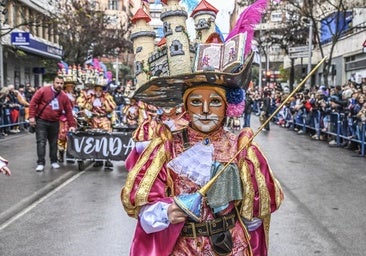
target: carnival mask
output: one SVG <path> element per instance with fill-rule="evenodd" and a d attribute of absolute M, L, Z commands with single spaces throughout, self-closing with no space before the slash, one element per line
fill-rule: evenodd
<path fill-rule="evenodd" d="M 201 87 L 191 91 L 186 100 L 187 111 L 190 117 L 191 123 L 193 128 L 201 132 L 205 133 L 209 133 L 214 131 L 220 128 L 225 117 L 226 105 L 225 99 L 212 87 Z"/>

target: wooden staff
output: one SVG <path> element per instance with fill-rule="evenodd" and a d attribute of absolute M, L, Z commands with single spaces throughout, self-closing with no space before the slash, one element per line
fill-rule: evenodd
<path fill-rule="evenodd" d="M 216 175 L 198 191 L 202 196 L 205 196 L 207 192 L 212 186 L 216 181 L 220 175 L 224 172 L 230 163 L 232 163 L 242 150 L 250 144 L 253 140 L 262 130 L 271 120 L 282 108 L 290 99 L 305 83 L 315 72 L 323 63 L 327 58 L 328 57 L 324 57 L 310 72 L 303 80 L 287 97 L 278 107 L 258 129 L 254 134 L 233 156 Z"/>

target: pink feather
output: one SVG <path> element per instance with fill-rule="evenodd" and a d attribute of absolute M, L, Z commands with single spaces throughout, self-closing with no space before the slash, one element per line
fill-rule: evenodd
<path fill-rule="evenodd" d="M 232 117 L 240 117 L 242 114 L 245 108 L 245 102 L 244 100 L 238 104 L 230 104 L 230 102 L 227 106 L 226 113 L 227 116 Z"/>
<path fill-rule="evenodd" d="M 267 6 L 267 1 L 269 0 L 258 0 L 249 6 L 245 9 L 243 11 L 240 15 L 235 25 L 228 35 L 225 41 L 238 34 L 241 33 L 247 32 L 247 39 L 245 47 L 245 55 L 247 55 L 251 50 L 251 42 L 253 38 L 254 34 L 254 29 L 255 25 L 259 23 L 261 20 L 262 15 L 264 12 Z"/>

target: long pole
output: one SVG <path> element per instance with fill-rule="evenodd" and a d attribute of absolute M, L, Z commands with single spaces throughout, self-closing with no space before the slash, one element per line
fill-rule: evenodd
<path fill-rule="evenodd" d="M 253 135 L 252 137 L 248 139 L 248 140 L 234 155 L 224 166 L 215 176 L 198 191 L 201 195 L 205 196 L 207 192 L 216 181 L 219 176 L 224 172 L 229 164 L 233 162 L 243 149 L 245 149 L 262 130 L 272 119 L 282 108 L 290 99 L 304 84 L 323 63 L 327 58 L 328 57 L 324 57 L 314 68 L 311 72 L 309 72 L 302 82 L 297 85 L 297 86 L 286 98 L 270 116 L 257 130 Z"/>
<path fill-rule="evenodd" d="M 313 23 L 312 19 L 310 19 L 309 26 L 309 40 L 308 45 L 309 43 L 308 52 L 308 59 L 307 72 L 308 74 L 311 70 L 312 62 L 311 63 L 312 53 L 312 45 L 313 29 Z M 310 88 L 311 86 L 311 80 L 310 78 L 310 82 L 307 83 L 307 88 Z"/>

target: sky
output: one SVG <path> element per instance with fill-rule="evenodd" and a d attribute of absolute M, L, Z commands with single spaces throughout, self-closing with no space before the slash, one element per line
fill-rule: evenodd
<path fill-rule="evenodd" d="M 229 33 L 230 25 L 229 27 L 230 18 L 230 14 L 232 13 L 234 6 L 234 0 L 207 0 L 209 3 L 219 10 L 216 17 L 216 23 L 222 33 L 223 33 L 224 37 Z M 187 22 L 187 28 L 189 32 L 191 38 L 192 40 L 192 32 L 194 36 L 194 26 L 193 21 L 190 17 Z M 201 1 L 199 0 L 186 0 L 186 1 L 199 3 Z"/>
<path fill-rule="evenodd" d="M 229 28 L 230 16 L 234 7 L 234 0 L 207 0 L 207 2 L 208 2 L 218 9 L 219 11 L 216 18 L 216 23 L 220 29 L 222 33 L 223 33 L 225 37 L 229 32 L 230 26 Z"/>

